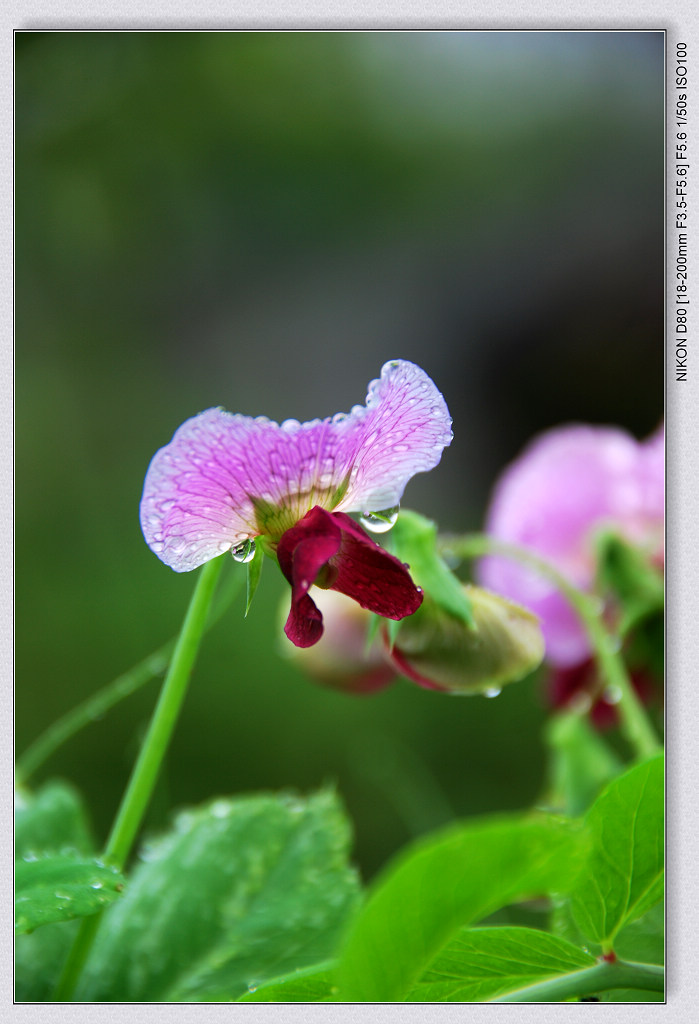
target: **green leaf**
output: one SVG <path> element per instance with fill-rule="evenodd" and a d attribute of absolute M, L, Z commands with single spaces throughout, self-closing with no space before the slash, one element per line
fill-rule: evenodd
<path fill-rule="evenodd" d="M 623 926 L 640 917 L 662 898 L 664 882 L 663 846 L 664 804 L 663 796 L 664 761 L 662 756 L 657 756 L 633 768 L 612 782 L 603 792 L 589 811 L 585 819 L 594 844 L 589 860 L 572 894 L 572 912 L 578 926 L 587 938 L 599 943 L 606 949 L 611 947 L 617 934 Z"/>
<path fill-rule="evenodd" d="M 409 565 L 412 578 L 438 605 L 441 609 L 469 627 L 474 626 L 471 604 L 460 582 L 449 569 L 437 551 L 437 528 L 433 522 L 409 510 L 402 510 L 390 534 L 390 548 L 396 556 Z"/>
<path fill-rule="evenodd" d="M 20 786 L 15 796 L 15 848 L 17 858 L 35 858 L 51 853 L 59 853 L 71 850 L 88 857 L 94 850 L 86 814 L 80 797 L 73 788 L 62 782 L 52 781 L 43 786 L 36 794 Z M 30 933 L 17 935 L 15 939 L 15 998 L 19 1001 L 44 1001 L 50 999 L 61 968 L 79 925 L 77 920 L 45 925 Z M 61 922 L 69 915 L 63 913 Z"/>
<path fill-rule="evenodd" d="M 614 945 L 615 951 L 620 958 L 630 961 L 663 965 L 664 961 L 665 945 L 665 915 L 664 901 L 661 901 L 640 918 L 625 926 L 617 935 Z M 600 993 L 601 1001 L 606 1002 L 663 1000 L 663 993 L 650 993 L 638 990 L 616 989 Z"/>
<path fill-rule="evenodd" d="M 349 827 L 333 792 L 323 791 L 306 799 L 286 794 L 217 800 L 178 817 L 173 831 L 144 850 L 144 861 L 135 868 L 123 901 L 111 908 L 99 933 L 76 999 L 88 1001 L 165 1001 L 232 1000 L 265 981 L 332 957 L 341 930 L 358 903 L 359 885 L 354 871 L 347 866 Z"/>
<path fill-rule="evenodd" d="M 437 957 L 407 997 L 410 1002 L 481 1002 L 506 993 L 512 993 L 531 984 L 568 974 L 595 965 L 595 957 L 566 941 L 543 931 L 522 927 L 491 927 L 463 929 Z"/>
<path fill-rule="evenodd" d="M 81 799 L 76 790 L 62 782 L 53 781 L 48 783 L 36 794 L 22 788 L 15 793 L 15 854 L 17 858 L 38 856 L 45 853 L 73 850 L 86 855 L 94 851 L 87 817 Z"/>
<path fill-rule="evenodd" d="M 570 887 L 587 849 L 584 833 L 572 823 L 550 817 L 514 816 L 500 819 L 487 819 L 453 827 L 414 845 L 394 862 L 377 882 L 366 905 L 351 928 L 340 957 L 338 980 L 341 1001 L 402 1001 L 443 946 L 461 926 L 480 920 L 497 909 L 521 898 Z"/>
<path fill-rule="evenodd" d="M 61 970 L 80 926 L 80 921 L 76 919 L 63 923 L 47 924 L 30 933 L 15 935 L 15 999 L 19 1002 L 29 1001 L 36 1002 L 45 1002 L 51 999 L 60 975 Z"/>
<path fill-rule="evenodd" d="M 620 930 L 615 941 L 615 951 L 619 957 L 631 961 L 647 963 L 664 964 L 665 944 L 665 907 L 663 899 L 641 917 L 633 921 Z"/>
<path fill-rule="evenodd" d="M 244 617 L 247 617 L 250 608 L 261 577 L 262 565 L 264 558 L 264 552 L 262 544 L 257 544 L 254 555 L 251 561 L 247 565 L 247 583 L 246 604 Z"/>
<path fill-rule="evenodd" d="M 258 987 L 254 987 L 237 1000 L 240 1002 L 311 1002 L 332 1001 L 338 992 L 334 975 L 336 962 L 329 961 L 304 970 L 298 970 Z"/>
<path fill-rule="evenodd" d="M 120 873 L 96 860 L 82 860 L 67 855 L 46 856 L 32 861 L 20 860 L 15 863 L 15 929 L 18 934 L 29 932 L 41 925 L 95 914 L 117 898 L 124 886 L 124 879 Z"/>
<path fill-rule="evenodd" d="M 546 742 L 551 751 L 551 793 L 548 799 L 556 809 L 571 816 L 577 816 L 585 812 L 604 786 L 621 772 L 623 763 L 592 727 L 586 717 L 573 712 L 562 712 L 551 717 L 545 729 Z"/>
<path fill-rule="evenodd" d="M 598 578 L 602 589 L 611 590 L 619 602 L 623 613 L 619 628 L 620 635 L 624 636 L 647 617 L 664 609 L 664 588 L 662 574 L 649 561 L 645 553 L 613 533 L 605 531 L 599 535 L 596 542 L 598 561 Z"/>

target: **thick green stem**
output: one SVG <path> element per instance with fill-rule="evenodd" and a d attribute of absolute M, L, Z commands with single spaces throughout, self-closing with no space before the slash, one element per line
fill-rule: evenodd
<path fill-rule="evenodd" d="M 664 967 L 657 965 L 617 961 L 611 964 L 603 961 L 591 967 L 535 984 L 492 1000 L 495 1003 L 544 1002 L 558 1002 L 577 997 L 582 997 L 614 989 L 631 989 L 664 993 Z"/>
<path fill-rule="evenodd" d="M 67 741 L 83 728 L 98 719 L 123 699 L 129 696 L 166 670 L 178 637 L 174 637 L 129 670 L 79 704 L 49 726 L 26 750 L 18 760 L 16 768 L 18 785 L 24 784 L 35 771 Z M 206 623 L 206 632 L 220 618 L 240 589 L 244 576 L 240 573 L 232 575 L 217 599 L 216 604 Z"/>
<path fill-rule="evenodd" d="M 200 572 L 196 585 L 151 722 L 103 853 L 103 859 L 118 868 L 123 868 L 141 824 L 184 699 L 189 679 L 203 633 L 212 598 L 225 556 L 220 556 L 205 565 Z M 84 920 L 81 929 L 71 950 L 55 994 L 56 1001 L 68 1001 L 73 994 L 99 925 L 101 914 Z"/>
<path fill-rule="evenodd" d="M 618 640 L 607 631 L 600 617 L 597 600 L 573 586 L 556 568 L 527 549 L 504 543 L 481 533 L 466 536 L 440 537 L 440 548 L 465 558 L 495 555 L 511 558 L 529 566 L 552 581 L 576 611 L 587 633 L 602 678 L 619 696 L 618 707 L 622 733 L 639 757 L 645 758 L 657 752 L 660 744 L 630 681 L 624 662 L 620 654 Z"/>

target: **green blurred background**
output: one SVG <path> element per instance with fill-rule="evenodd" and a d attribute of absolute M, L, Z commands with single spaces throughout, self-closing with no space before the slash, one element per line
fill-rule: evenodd
<path fill-rule="evenodd" d="M 424 367 L 443 392 L 453 415 L 455 439 L 436 470 L 411 482 L 404 501 L 450 530 L 478 529 L 494 478 L 533 432 L 563 421 L 616 422 L 642 437 L 656 427 L 663 409 L 663 34 L 622 32 L 80 33 L 16 34 L 16 740 L 18 754 L 52 720 L 173 635 L 189 599 L 193 577 L 171 573 L 145 546 L 138 523 L 138 505 L 147 462 L 184 419 L 214 404 L 251 415 L 305 419 L 350 409 L 388 358 L 408 358 Z M 336 782 L 356 825 L 356 859 L 369 877 L 404 840 L 455 816 L 525 806 L 541 792 L 545 763 L 540 732 L 547 713 L 537 678 L 506 689 L 497 700 L 448 698 L 401 682 L 373 698 L 353 698 L 313 686 L 283 657 L 278 605 L 288 587 L 269 562 L 250 616 L 244 622 L 242 597 L 207 638 L 147 824 L 158 829 L 173 808 L 225 793 Z M 69 777 L 87 794 L 99 837 L 112 819 L 158 688 L 153 682 L 64 747 L 37 775 Z"/>

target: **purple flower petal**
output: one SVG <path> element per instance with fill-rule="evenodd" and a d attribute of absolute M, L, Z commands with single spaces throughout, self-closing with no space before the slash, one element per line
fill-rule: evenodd
<path fill-rule="evenodd" d="M 412 363 L 397 360 L 384 365 L 380 380 L 370 383 L 365 406 L 355 406 L 350 414 L 302 423 L 290 419 L 281 424 L 212 408 L 189 420 L 178 429 L 170 443 L 156 453 L 146 475 L 140 513 L 144 537 L 154 552 L 176 571 L 189 571 L 249 538 L 265 533 L 276 540 L 315 506 L 344 511 L 378 511 L 397 504 L 409 479 L 416 473 L 434 468 L 451 439 L 450 418 L 444 399 L 426 373 Z"/>
<path fill-rule="evenodd" d="M 554 429 L 540 436 L 505 470 L 496 487 L 487 519 L 486 531 L 501 540 L 530 548 L 561 570 L 570 581 L 582 589 L 590 589 L 594 575 L 594 532 L 605 524 L 616 528 L 633 540 L 648 532 L 650 512 L 657 503 L 657 446 L 644 451 L 644 446 L 619 428 L 575 425 Z M 510 559 L 490 557 L 481 562 L 478 575 L 483 585 L 524 605 L 540 617 L 547 646 L 547 659 L 556 665 L 569 666 L 586 658 L 590 644 L 569 605 L 548 580 Z"/>
<path fill-rule="evenodd" d="M 413 363 L 398 360 L 385 363 L 380 378 L 369 385 L 366 408 L 354 408 L 346 423 L 352 438 L 352 468 L 348 492 L 337 507 L 338 511 L 350 512 L 355 511 L 367 512 L 386 509 L 398 504 L 407 483 L 415 473 L 431 470 L 439 463 L 444 448 L 450 444 L 452 438 L 451 419 L 443 397 L 429 377 Z"/>
<path fill-rule="evenodd" d="M 663 525 L 664 517 L 665 491 L 665 444 L 664 423 L 641 445 L 641 475 L 644 498 L 644 515 L 649 524 L 653 522 Z"/>

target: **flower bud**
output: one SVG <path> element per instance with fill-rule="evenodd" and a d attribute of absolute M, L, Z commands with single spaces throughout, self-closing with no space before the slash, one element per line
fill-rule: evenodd
<path fill-rule="evenodd" d="M 522 678 L 538 667 L 544 657 L 544 641 L 537 617 L 525 609 L 495 594 L 476 586 L 464 585 L 464 590 L 471 603 L 475 628 L 470 627 L 441 608 L 427 594 L 420 609 L 402 622 L 389 657 L 396 670 L 423 687 L 463 694 L 484 693 L 498 690 L 505 684 Z"/>
<path fill-rule="evenodd" d="M 378 640 L 369 646 L 368 639 L 372 615 L 342 593 L 312 587 L 312 597 L 323 615 L 324 633 L 314 647 L 300 648 L 284 644 L 283 651 L 305 675 L 325 686 L 350 693 L 368 695 L 386 687 L 396 676 L 396 671 L 386 660 Z"/>

